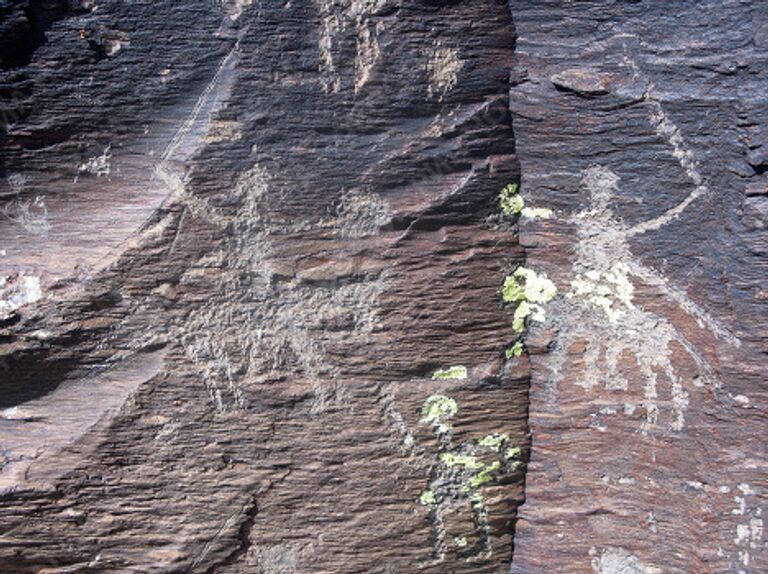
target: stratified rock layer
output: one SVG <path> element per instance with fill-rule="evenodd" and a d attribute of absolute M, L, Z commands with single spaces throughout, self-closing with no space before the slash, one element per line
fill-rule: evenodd
<path fill-rule="evenodd" d="M 768 571 L 762 516 L 766 503 L 766 345 L 767 309 L 765 133 L 767 24 L 764 11 L 750 2 L 581 3 L 512 1 L 518 36 L 511 102 L 522 172 L 522 196 L 530 203 L 556 210 L 552 218 L 522 225 L 521 242 L 527 247 L 527 266 L 548 274 L 559 287 L 560 297 L 547 308 L 547 322 L 528 338 L 534 365 L 530 413 L 533 441 L 524 506 L 517 526 L 514 573 L 755 573 Z"/>
<path fill-rule="evenodd" d="M 619 574 L 764 573 L 766 327 L 766 54 L 768 23 L 758 2 L 630 2 L 376 0 L 224 1 L 13 0 L 0 7 L 0 447 L 0 573 L 319 573 L 483 572 Z M 501 282 L 526 259 L 519 280 L 555 281 L 558 295 L 543 294 L 516 347 L 511 312 L 500 305 Z M 500 218 L 497 196 L 511 182 L 522 183 L 510 207 L 523 213 Z M 525 254 L 509 223 L 517 218 Z"/>
<path fill-rule="evenodd" d="M 503 362 L 511 322 L 498 301 L 501 279 L 523 254 L 508 227 L 492 224 L 498 190 L 518 177 L 507 98 L 514 34 L 508 8 L 496 2 L 228 2 L 220 9 L 211 2 L 167 1 L 140 4 L 106 1 L 54 24 L 28 66 L 6 72 L 27 82 L 35 106 L 8 125 L 3 156 L 8 173 L 7 214 L 2 226 L 5 304 L 2 319 L 3 388 L 0 568 L 3 572 L 508 572 L 512 552 L 513 519 L 520 500 L 527 441 L 528 362 Z M 424 420 L 421 406 L 433 395 L 455 400 L 459 412 L 441 422 Z M 487 475 L 439 460 L 440 453 L 505 461 Z M 436 369 L 466 365 L 467 378 L 431 380 Z"/>

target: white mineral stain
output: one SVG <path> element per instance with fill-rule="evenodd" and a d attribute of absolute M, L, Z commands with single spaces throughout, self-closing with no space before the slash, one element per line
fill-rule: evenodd
<path fill-rule="evenodd" d="M 111 151 L 111 145 L 108 145 L 100 155 L 94 156 L 78 166 L 78 172 L 91 174 L 100 177 L 108 177 L 111 172 L 111 160 L 112 156 Z"/>

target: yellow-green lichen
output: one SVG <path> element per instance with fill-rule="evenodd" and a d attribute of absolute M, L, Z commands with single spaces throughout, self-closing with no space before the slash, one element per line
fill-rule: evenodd
<path fill-rule="evenodd" d="M 453 417 L 458 411 L 458 407 L 456 401 L 449 397 L 442 395 L 433 395 L 426 400 L 422 409 L 422 413 L 424 420 L 430 423 L 441 424 L 448 426 L 443 423 L 443 419 Z"/>
<path fill-rule="evenodd" d="M 441 454 L 440 459 L 447 467 L 462 466 L 467 469 L 479 469 L 485 466 L 482 462 L 479 462 L 475 456 L 469 455 L 459 455 L 449 452 L 445 452 Z"/>
<path fill-rule="evenodd" d="M 509 303 L 519 301 L 527 301 L 531 303 L 544 304 L 552 300 L 557 295 L 557 289 L 553 282 L 543 273 L 539 274 L 534 270 L 519 266 L 512 274 L 506 277 L 502 289 L 502 297 L 505 302 Z"/>
<path fill-rule="evenodd" d="M 509 435 L 497 432 L 488 434 L 478 439 L 468 439 L 455 446 L 453 433 L 442 431 L 445 420 L 455 415 L 459 411 L 455 400 L 442 395 L 433 395 L 426 400 L 423 407 L 423 421 L 429 421 L 438 440 L 437 463 L 433 468 L 429 488 L 420 495 L 419 502 L 428 508 L 430 521 L 438 534 L 438 539 L 442 541 L 442 552 L 446 552 L 450 539 L 447 535 L 444 519 L 445 513 L 458 511 L 459 505 L 469 505 L 475 526 L 480 533 L 473 557 L 490 556 L 492 549 L 489 540 L 490 527 L 484 491 L 485 487 L 502 479 L 516 469 L 521 462 L 513 460 L 519 456 L 520 448 L 509 448 Z M 463 547 L 466 540 L 462 538 L 453 538 L 455 547 Z"/>
<path fill-rule="evenodd" d="M 553 282 L 543 274 L 539 274 L 534 270 L 519 266 L 512 274 L 506 277 L 501 290 L 502 300 L 507 303 L 519 302 L 513 317 L 513 330 L 519 334 L 525 330 L 527 319 L 539 322 L 544 322 L 546 316 L 542 305 L 554 299 L 557 293 L 557 289 Z"/>
<path fill-rule="evenodd" d="M 467 368 L 461 364 L 457 366 L 453 366 L 446 369 L 441 369 L 435 372 L 432 377 L 433 380 L 462 380 L 467 378 L 468 372 Z"/>
<path fill-rule="evenodd" d="M 478 441 L 478 446 L 489 448 L 493 450 L 498 451 L 505 443 L 509 441 L 509 436 L 504 433 L 495 433 L 490 435 L 487 435 Z"/>
<path fill-rule="evenodd" d="M 501 467 L 501 462 L 497 460 L 486 466 L 477 474 L 468 480 L 468 486 L 472 489 L 477 489 L 494 480 L 494 473 L 498 471 Z"/>
<path fill-rule="evenodd" d="M 508 459 L 516 459 L 520 457 L 522 453 L 520 447 L 513 447 L 506 450 L 504 456 Z"/>
<path fill-rule="evenodd" d="M 500 193 L 499 198 L 499 205 L 502 213 L 506 216 L 511 217 L 520 214 L 524 207 L 524 201 L 518 192 L 518 184 L 512 183 L 504 187 Z"/>
<path fill-rule="evenodd" d="M 454 537 L 453 541 L 455 546 L 461 548 L 466 547 L 468 544 L 468 540 L 464 537 Z"/>
<path fill-rule="evenodd" d="M 530 316 L 533 321 L 543 322 L 545 318 L 545 314 L 543 309 L 541 306 L 534 304 L 530 304 L 526 301 L 521 301 L 517 307 L 513 316 L 513 330 L 518 333 L 520 333 L 525 330 L 526 324 L 526 319 Z"/>
<path fill-rule="evenodd" d="M 505 355 L 507 360 L 510 360 L 514 358 L 519 358 L 523 354 L 524 350 L 524 346 L 522 341 L 516 341 L 513 345 L 505 350 Z"/>
<path fill-rule="evenodd" d="M 500 209 L 503 215 L 509 217 L 521 216 L 530 219 L 548 219 L 553 216 L 553 212 L 550 208 L 530 207 L 526 207 L 526 203 L 519 191 L 518 184 L 512 183 L 504 187 L 499 195 L 499 203 Z"/>
<path fill-rule="evenodd" d="M 430 490 L 426 490 L 420 495 L 419 500 L 420 504 L 426 506 L 430 506 L 436 504 L 436 498 L 434 492 Z"/>
<path fill-rule="evenodd" d="M 517 301 L 521 301 L 525 299 L 525 291 L 524 287 L 513 274 L 506 277 L 501 290 L 502 297 L 503 301 L 508 303 Z"/>

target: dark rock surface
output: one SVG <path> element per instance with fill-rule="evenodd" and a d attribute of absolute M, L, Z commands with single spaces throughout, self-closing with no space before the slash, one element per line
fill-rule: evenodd
<path fill-rule="evenodd" d="M 767 185 L 764 163 L 767 106 L 768 22 L 764 8 L 749 2 L 516 2 L 511 3 L 518 35 L 511 102 L 522 175 L 521 194 L 529 202 L 556 210 L 552 218 L 522 225 L 521 236 L 529 267 L 548 273 L 562 294 L 547 310 L 547 322 L 529 338 L 534 364 L 530 413 L 533 442 L 524 503 L 517 529 L 514 572 L 622 573 L 761 572 L 768 570 L 762 514 L 766 504 L 766 396 L 768 334 Z"/>
<path fill-rule="evenodd" d="M 498 289 L 505 273 L 523 258 L 515 235 L 494 216 L 499 188 L 518 178 L 508 99 L 514 33 L 508 6 L 497 2 L 379 2 L 330 2 L 101 2 L 89 14 L 58 21 L 27 67 L 7 72 L 29 82 L 33 110 L 9 127 L 3 156 L 9 178 L 4 237 L 3 377 L 0 572 L 507 572 L 512 554 L 513 519 L 520 500 L 527 443 L 528 363 L 502 361 L 510 318 L 500 305 Z M 423 418 L 422 407 L 434 395 L 454 400 L 459 411 L 439 428 Z M 467 378 L 432 380 L 437 369 L 466 364 Z M 121 49 L 92 50 L 99 38 L 123 42 Z M 92 96 L 75 106 L 81 78 Z M 489 435 L 506 449 L 478 444 Z M 440 455 L 466 457 L 451 467 Z"/>
<path fill-rule="evenodd" d="M 182 0 L 11 1 L 0 2 L 0 461 L 0 573 L 329 573 L 474 572 L 640 574 L 768 571 L 763 528 L 766 481 L 766 163 L 768 20 L 757 2 L 599 2 L 463 0 Z M 503 278 L 521 265 L 553 280 L 559 292 L 530 318 L 520 357 L 505 352 L 515 340 L 512 307 L 500 304 Z M 499 191 L 516 181 L 528 209 L 507 218 L 499 216 Z M 437 370 L 460 366 L 453 378 L 432 378 Z"/>

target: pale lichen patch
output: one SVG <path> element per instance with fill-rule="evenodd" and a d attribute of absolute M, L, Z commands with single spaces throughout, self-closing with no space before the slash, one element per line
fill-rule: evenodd
<path fill-rule="evenodd" d="M 467 368 L 461 364 L 444 369 L 437 370 L 432 377 L 435 380 L 462 380 L 467 378 L 468 372 Z"/>
<path fill-rule="evenodd" d="M 546 321 L 546 314 L 543 305 L 553 300 L 557 293 L 557 289 L 553 282 L 547 278 L 545 274 L 540 274 L 533 270 L 520 266 L 510 275 L 506 277 L 501 290 L 502 299 L 506 303 L 519 302 L 513 317 L 513 330 L 517 333 L 522 333 L 525 329 L 527 321 L 540 322 Z"/>
<path fill-rule="evenodd" d="M 512 183 L 505 186 L 501 191 L 498 199 L 501 212 L 504 216 L 511 218 L 518 216 L 528 219 L 534 220 L 541 219 L 549 219 L 553 217 L 554 213 L 552 209 L 539 207 L 527 206 L 525 200 L 519 192 L 519 188 L 516 183 Z"/>
<path fill-rule="evenodd" d="M 253 0 L 221 0 L 225 11 L 231 21 L 236 22 L 240 17 L 245 9 L 253 4 Z"/>
<path fill-rule="evenodd" d="M 420 504 L 425 506 L 429 506 L 435 503 L 436 499 L 434 493 L 430 490 L 426 490 L 420 495 L 419 500 Z"/>
<path fill-rule="evenodd" d="M 518 340 L 510 347 L 505 351 L 505 356 L 508 360 L 521 357 L 523 353 L 525 348 L 523 342 Z"/>
<path fill-rule="evenodd" d="M 525 207 L 521 209 L 521 215 L 526 218 L 535 220 L 538 219 L 548 219 L 552 218 L 554 214 L 553 210 L 549 208 L 529 207 Z"/>
<path fill-rule="evenodd" d="M 503 215 L 510 217 L 520 214 L 524 207 L 525 203 L 518 190 L 518 186 L 516 183 L 512 183 L 505 186 L 501 191 L 499 195 L 499 206 Z"/>
<path fill-rule="evenodd" d="M 458 408 L 456 401 L 449 397 L 442 395 L 433 395 L 426 400 L 422 410 L 423 420 L 429 423 L 437 423 L 446 418 L 451 418 L 457 414 Z"/>
<path fill-rule="evenodd" d="M 530 303 L 541 304 L 545 304 L 551 301 L 557 295 L 557 289 L 554 283 L 543 273 L 538 273 L 534 270 L 519 266 L 512 274 L 506 277 L 502 290 L 502 295 L 504 302 L 526 301 Z"/>

